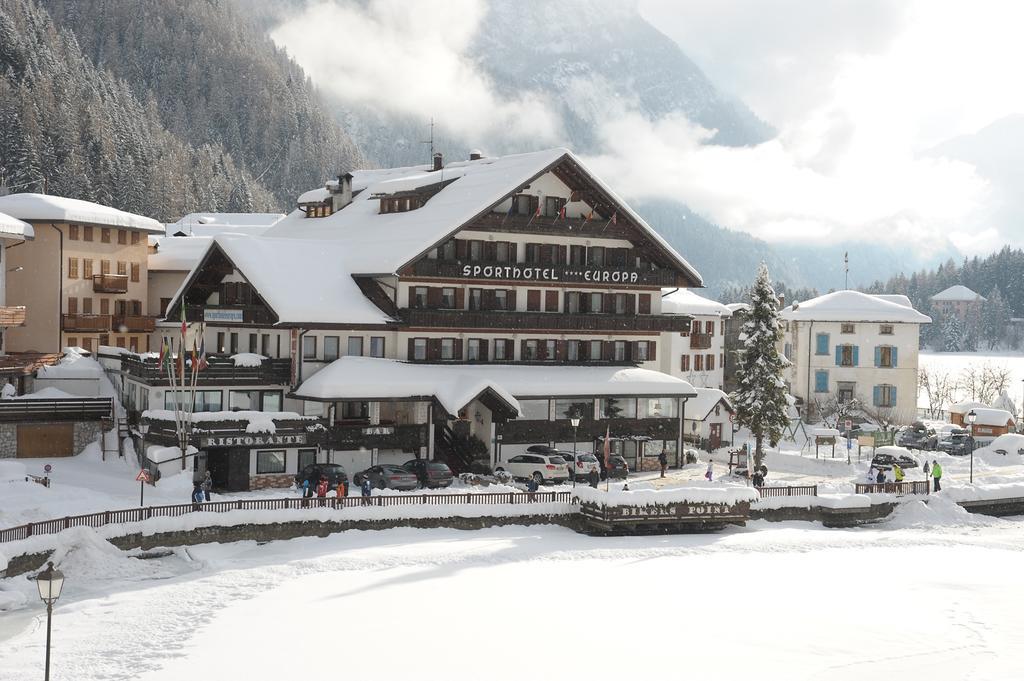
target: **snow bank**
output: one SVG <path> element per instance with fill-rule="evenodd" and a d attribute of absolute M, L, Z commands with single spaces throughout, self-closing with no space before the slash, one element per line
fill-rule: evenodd
<path fill-rule="evenodd" d="M 974 455 L 990 465 L 998 466 L 1005 465 L 1015 465 L 1021 463 L 1021 456 L 1024 452 L 1024 435 L 1013 433 L 1009 433 L 997 437 L 986 446 L 975 450 Z"/>
<path fill-rule="evenodd" d="M 971 486 L 950 486 L 944 482 L 942 491 L 937 494 L 957 502 L 982 501 L 1005 499 L 1017 499 L 1024 498 L 1024 483 L 1008 483 L 982 484 Z"/>
<path fill-rule="evenodd" d="M 614 489 L 607 491 L 601 488 L 579 487 L 573 492 L 573 496 L 581 501 L 609 506 L 616 505 L 638 506 L 643 505 L 663 505 L 677 503 L 715 503 L 732 505 L 741 502 L 755 502 L 760 498 L 755 488 L 737 485 L 728 486 L 694 483 L 684 487 L 661 489 L 642 489 L 630 490 Z"/>
<path fill-rule="evenodd" d="M 18 461 L 6 460 L 0 460 L 0 482 L 20 481 L 24 481 L 27 473 L 24 464 Z"/>
<path fill-rule="evenodd" d="M 254 353 L 240 353 L 231 356 L 235 367 L 261 367 L 263 360 L 267 358 L 262 355 Z"/>
<path fill-rule="evenodd" d="M 751 509 L 762 510 L 768 510 L 786 508 L 801 508 L 805 509 L 818 508 L 843 509 L 871 507 L 872 501 L 868 495 L 858 494 L 824 494 L 819 496 L 807 495 L 784 497 L 776 497 L 761 499 L 754 503 Z"/>
<path fill-rule="evenodd" d="M 888 526 L 894 528 L 918 528 L 940 526 L 988 526 L 1000 523 L 999 519 L 971 513 L 957 504 L 955 500 L 947 496 L 939 495 L 925 499 L 914 499 L 899 505 L 887 522 Z"/>
<path fill-rule="evenodd" d="M 52 387 L 45 387 L 38 391 L 11 398 L 12 399 L 58 399 L 75 398 L 76 396 L 56 388 Z"/>

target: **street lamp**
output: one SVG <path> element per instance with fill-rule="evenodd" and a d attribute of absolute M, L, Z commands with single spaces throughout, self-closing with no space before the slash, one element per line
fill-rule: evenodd
<path fill-rule="evenodd" d="M 52 611 L 53 604 L 60 596 L 64 580 L 63 572 L 54 569 L 52 562 L 48 562 L 46 570 L 40 573 L 36 578 L 39 595 L 47 607 L 47 625 L 45 667 L 45 681 L 49 681 L 51 629 Z"/>
<path fill-rule="evenodd" d="M 577 470 L 577 461 L 576 457 L 577 451 L 577 430 L 580 424 L 581 420 L 579 412 L 574 410 L 570 418 L 570 423 L 573 429 L 573 473 L 572 477 L 574 489 L 576 485 Z"/>
<path fill-rule="evenodd" d="M 974 433 L 973 429 L 977 416 L 976 412 L 972 409 L 966 416 L 966 420 L 969 425 L 968 445 L 970 460 L 970 483 L 973 484 L 973 463 L 974 441 L 973 437 Z"/>
<path fill-rule="evenodd" d="M 141 436 L 141 444 L 143 457 L 143 461 L 148 461 L 148 457 L 146 447 L 146 436 L 150 429 L 150 422 L 146 420 L 140 420 L 138 426 L 138 430 Z M 144 497 L 145 481 L 144 479 L 140 479 L 140 507 L 144 506 Z"/>

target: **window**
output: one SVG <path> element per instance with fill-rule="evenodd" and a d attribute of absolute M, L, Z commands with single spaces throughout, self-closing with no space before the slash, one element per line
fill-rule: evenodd
<path fill-rule="evenodd" d="M 285 472 L 286 468 L 286 452 L 283 450 L 265 450 L 263 451 L 258 451 L 256 455 L 257 459 L 256 474 L 281 474 Z"/>
<path fill-rule="evenodd" d="M 229 394 L 229 410 L 234 411 L 255 411 L 278 412 L 282 410 L 282 391 L 261 391 L 257 390 L 243 391 L 233 391 Z"/>
<path fill-rule="evenodd" d="M 682 372 L 690 372 L 690 356 L 684 353 L 681 357 L 681 368 L 680 366 Z"/>
<path fill-rule="evenodd" d="M 260 354 L 266 357 L 271 357 L 271 334 L 261 334 L 261 343 Z"/>
<path fill-rule="evenodd" d="M 603 294 L 595 292 L 589 294 L 589 312 L 603 312 Z"/>
<path fill-rule="evenodd" d="M 603 354 L 603 345 L 601 341 L 594 340 L 589 342 L 589 359 L 592 361 L 600 361 L 604 359 Z"/>
<path fill-rule="evenodd" d="M 130 241 L 131 245 L 137 245 L 140 240 L 140 233 L 133 231 L 131 232 Z"/>
<path fill-rule="evenodd" d="M 474 261 L 480 261 L 483 257 L 483 243 L 478 240 L 470 240 L 468 243 L 469 260 Z"/>
<path fill-rule="evenodd" d="M 897 348 L 893 346 L 880 346 L 875 348 L 875 366 L 882 368 L 895 368 L 897 365 Z"/>
<path fill-rule="evenodd" d="M 785 342 L 783 352 L 784 357 L 788 360 L 792 360 L 792 344 L 789 342 Z"/>
<path fill-rule="evenodd" d="M 455 359 L 455 339 L 451 338 L 443 338 L 440 343 L 441 349 L 441 360 L 451 360 Z"/>
<path fill-rule="evenodd" d="M 123 261 L 117 261 L 117 275 L 127 276 L 128 273 L 127 268 L 127 263 Z"/>
<path fill-rule="evenodd" d="M 76 347 L 78 344 L 77 337 L 73 337 L 69 336 L 68 338 L 67 336 L 67 341 L 68 347 Z"/>
<path fill-rule="evenodd" d="M 518 400 L 523 414 L 523 420 L 549 420 L 549 407 L 548 400 Z"/>
<path fill-rule="evenodd" d="M 523 342 L 522 349 L 522 354 L 521 361 L 529 361 L 536 360 L 538 356 L 538 341 L 531 339 Z"/>
<path fill-rule="evenodd" d="M 511 251 L 509 242 L 497 242 L 495 246 L 495 257 L 498 262 L 510 262 L 510 255 Z"/>
<path fill-rule="evenodd" d="M 257 333 L 250 333 L 248 340 L 248 352 L 252 354 L 257 354 L 258 350 L 259 337 Z"/>
<path fill-rule="evenodd" d="M 694 371 L 700 372 L 704 370 L 703 361 L 704 358 L 703 355 L 698 354 L 694 356 Z"/>
<path fill-rule="evenodd" d="M 715 354 L 707 354 L 705 361 L 706 370 L 711 371 L 715 370 Z"/>
<path fill-rule="evenodd" d="M 441 289 L 441 308 L 448 309 L 454 309 L 456 306 L 456 297 L 455 288 L 446 287 Z M 480 242 L 471 242 L 475 244 Z"/>
<path fill-rule="evenodd" d="M 231 332 L 229 335 L 229 352 L 232 354 L 237 354 L 239 351 L 239 336 L 237 332 Z"/>
<path fill-rule="evenodd" d="M 364 401 L 346 401 L 340 403 L 339 415 L 342 420 L 369 420 L 369 403 Z"/>
<path fill-rule="evenodd" d="M 506 339 L 495 339 L 493 345 L 493 357 L 495 361 L 504 361 L 508 359 L 506 350 L 507 348 L 507 343 Z"/>
<path fill-rule="evenodd" d="M 456 244 L 454 239 L 451 239 L 444 244 L 439 250 L 439 258 L 445 260 L 456 260 Z"/>
<path fill-rule="evenodd" d="M 678 418 L 678 400 L 673 397 L 656 397 L 644 399 L 642 397 L 638 402 L 638 416 L 641 418 Z"/>
<path fill-rule="evenodd" d="M 70 279 L 77 279 L 79 276 L 79 258 L 70 257 L 68 260 L 68 270 L 67 277 Z"/>
<path fill-rule="evenodd" d="M 637 353 L 635 360 L 641 362 L 648 361 L 648 346 L 649 342 L 645 341 L 640 341 L 636 343 Z"/>
<path fill-rule="evenodd" d="M 481 343 L 480 339 L 468 339 L 467 346 L 467 361 L 479 361 L 481 358 L 480 353 Z"/>
<path fill-rule="evenodd" d="M 482 289 L 476 288 L 471 288 L 469 291 L 469 300 L 468 302 L 469 310 L 474 311 L 478 311 L 482 309 Z"/>
<path fill-rule="evenodd" d="M 580 292 L 569 291 L 564 294 L 564 312 L 568 314 L 575 314 L 580 312 Z"/>
<path fill-rule="evenodd" d="M 569 264 L 573 266 L 581 267 L 586 264 L 586 250 L 585 246 L 579 245 L 573 245 L 569 247 Z"/>
<path fill-rule="evenodd" d="M 837 389 L 838 401 L 842 404 L 854 399 L 856 384 L 853 382 L 838 382 Z"/>
<path fill-rule="evenodd" d="M 85 279 L 91 279 L 93 276 L 93 259 L 84 258 L 82 259 L 83 277 Z"/>
<path fill-rule="evenodd" d="M 194 409 L 195 412 L 214 412 L 222 410 L 222 392 L 218 390 L 197 390 L 195 394 Z M 187 393 L 183 395 L 173 390 L 166 390 L 164 393 L 164 409 L 171 410 L 175 408 L 175 397 L 177 396 L 180 403 L 187 404 L 192 395 Z"/>
<path fill-rule="evenodd" d="M 88 297 L 82 297 L 82 312 L 85 314 L 93 314 L 93 302 L 92 298 Z"/>
<path fill-rule="evenodd" d="M 605 247 L 592 247 L 588 249 L 589 264 L 595 266 L 603 266 L 605 263 Z"/>
<path fill-rule="evenodd" d="M 316 463 L 316 449 L 299 449 L 297 453 L 298 454 L 297 465 L 297 471 L 303 471 L 308 466 Z"/>
<path fill-rule="evenodd" d="M 225 339 L 225 332 L 218 332 L 216 338 L 217 338 L 216 345 L 216 352 L 222 353 L 226 352 Z"/>
<path fill-rule="evenodd" d="M 333 361 L 339 358 L 340 340 L 338 336 L 325 336 L 323 339 L 323 345 L 324 361 Z"/>
<path fill-rule="evenodd" d="M 893 335 L 894 331 L 894 328 L 892 324 L 881 324 L 879 327 L 879 331 L 880 335 Z"/>
<path fill-rule="evenodd" d="M 355 337 L 349 337 L 347 345 L 347 356 L 363 356 L 363 337 L 359 336 Z"/>
<path fill-rule="evenodd" d="M 577 340 L 571 340 L 567 342 L 566 348 L 567 360 L 571 362 L 576 362 L 580 360 L 581 356 L 580 351 L 582 342 Z"/>
<path fill-rule="evenodd" d="M 108 228 L 101 228 L 101 243 L 111 243 L 111 230 Z"/>
<path fill-rule="evenodd" d="M 626 294 L 620 293 L 616 293 L 614 296 L 614 312 L 619 315 L 626 314 Z"/>
<path fill-rule="evenodd" d="M 556 341 L 554 340 L 544 340 L 544 358 L 548 361 L 552 361 L 556 360 L 557 356 Z"/>
<path fill-rule="evenodd" d="M 592 418 L 593 410 L 593 403 L 591 400 L 569 399 L 555 399 L 555 420 L 570 419 L 573 415 L 577 415 L 584 419 Z"/>
<path fill-rule="evenodd" d="M 316 359 L 317 355 L 317 340 L 316 336 L 306 335 L 303 338 L 302 349 L 303 347 L 303 359 Z"/>
<path fill-rule="evenodd" d="M 637 412 L 637 400 L 634 398 L 606 398 L 601 400 L 601 413 L 604 418 L 636 418 Z"/>
<path fill-rule="evenodd" d="M 100 308 L 100 314 L 105 315 L 109 315 L 110 311 L 109 299 L 105 298 L 99 298 Z"/>
<path fill-rule="evenodd" d="M 117 229 L 117 243 L 120 245 L 127 245 L 127 233 L 125 230 Z"/>
<path fill-rule="evenodd" d="M 413 359 L 419 361 L 426 360 L 427 354 L 427 339 L 423 338 L 415 338 L 413 341 Z"/>
<path fill-rule="evenodd" d="M 816 393 L 825 393 L 829 392 L 828 383 L 828 371 L 822 370 L 816 370 L 814 376 L 814 389 Z"/>
<path fill-rule="evenodd" d="M 841 323 L 841 334 L 851 334 L 855 333 L 855 325 L 852 323 Z"/>
<path fill-rule="evenodd" d="M 613 346 L 614 350 L 614 361 L 621 362 L 626 360 L 626 341 L 615 341 Z"/>
<path fill-rule="evenodd" d="M 79 240 L 79 226 L 74 224 L 69 225 L 69 230 L 68 235 L 70 240 Z"/>
<path fill-rule="evenodd" d="M 836 366 L 853 367 L 858 366 L 858 347 L 849 344 L 836 346 Z"/>
<path fill-rule="evenodd" d="M 385 354 L 385 337 L 370 337 L 370 357 L 384 358 Z"/>
<path fill-rule="evenodd" d="M 508 291 L 501 289 L 495 290 L 495 310 L 508 310 Z"/>
<path fill-rule="evenodd" d="M 815 355 L 829 355 L 829 334 L 823 333 L 818 333 L 816 336 L 816 346 Z"/>
<path fill-rule="evenodd" d="M 131 263 L 131 268 L 130 270 L 131 274 L 130 278 L 131 282 L 140 282 L 140 263 Z"/>
<path fill-rule="evenodd" d="M 889 385 L 879 385 L 874 387 L 873 392 L 873 405 L 877 407 L 892 407 L 896 405 L 896 395 L 897 391 L 895 386 Z"/>
<path fill-rule="evenodd" d="M 83 226 L 83 240 L 87 242 L 93 242 L 93 230 L 92 226 Z"/>
<path fill-rule="evenodd" d="M 416 309 L 422 309 L 427 307 L 427 287 L 413 287 L 413 294 L 411 302 L 411 306 Z"/>
<path fill-rule="evenodd" d="M 110 274 L 110 260 L 100 260 L 100 271 L 102 275 L 106 275 Z"/>
<path fill-rule="evenodd" d="M 525 262 L 529 264 L 538 264 L 540 261 L 540 244 L 534 243 L 527 243 L 525 247 Z"/>

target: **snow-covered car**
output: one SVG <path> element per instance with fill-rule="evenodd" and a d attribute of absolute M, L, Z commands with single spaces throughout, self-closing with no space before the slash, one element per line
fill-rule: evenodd
<path fill-rule="evenodd" d="M 908 449 L 898 446 L 884 446 L 876 449 L 874 457 L 872 459 L 871 464 L 875 469 L 887 470 L 891 469 L 894 463 L 899 465 L 903 469 L 915 468 L 920 466 L 920 462 L 911 453 Z"/>
<path fill-rule="evenodd" d="M 495 468 L 496 472 L 507 471 L 516 479 L 532 479 L 539 484 L 546 482 L 557 483 L 565 482 L 569 477 L 568 463 L 560 454 L 544 454 L 536 452 L 527 452 L 527 453 L 511 457 L 507 461 L 499 463 Z"/>
<path fill-rule="evenodd" d="M 569 476 L 571 480 L 574 477 L 585 480 L 591 471 L 597 471 L 600 475 L 600 465 L 595 455 L 588 452 L 583 452 L 574 454 L 570 452 L 560 452 L 559 454 L 567 463 L 569 467 Z"/>
<path fill-rule="evenodd" d="M 1004 456 L 1011 455 L 1017 455 L 1024 456 L 1024 435 L 1013 433 L 1008 433 L 997 437 L 988 445 L 987 449 L 993 452 Z"/>
<path fill-rule="evenodd" d="M 969 453 L 968 444 L 968 434 L 966 430 L 961 428 L 953 428 L 945 437 L 941 438 L 936 448 L 939 451 L 955 456 L 964 456 Z"/>
<path fill-rule="evenodd" d="M 915 422 L 900 433 L 896 445 L 910 449 L 927 450 L 934 450 L 938 443 L 939 437 L 934 429 L 921 422 Z"/>

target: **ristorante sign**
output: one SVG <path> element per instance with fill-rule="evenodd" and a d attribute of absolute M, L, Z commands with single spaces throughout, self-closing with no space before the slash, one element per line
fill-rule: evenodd
<path fill-rule="evenodd" d="M 304 432 L 297 434 L 249 434 L 233 436 L 213 436 L 200 438 L 200 448 L 225 447 L 249 447 L 303 445 L 307 443 L 307 436 Z"/>
<path fill-rule="evenodd" d="M 539 267 L 519 265 L 468 265 L 462 265 L 461 272 L 462 277 L 505 280 L 556 281 L 606 283 L 638 283 L 640 274 L 635 271 L 596 269 L 568 269 L 560 267 Z"/>

